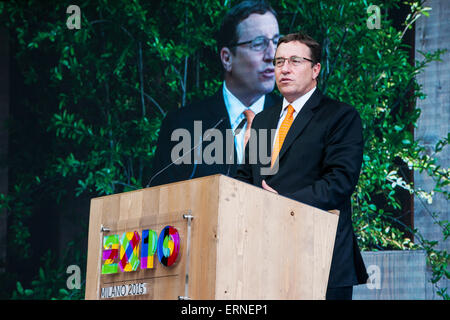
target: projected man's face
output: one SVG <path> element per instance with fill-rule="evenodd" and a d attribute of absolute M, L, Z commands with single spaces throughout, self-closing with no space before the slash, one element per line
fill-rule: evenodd
<path fill-rule="evenodd" d="M 228 88 L 234 94 L 245 104 L 249 105 L 258 99 L 263 95 L 271 92 L 274 88 L 275 80 L 274 67 L 272 63 L 274 56 L 276 47 L 272 41 L 269 41 L 267 47 L 261 50 L 261 46 L 255 46 L 251 43 L 239 45 L 235 47 L 235 53 L 229 52 L 229 58 L 224 65 L 226 72 L 225 80 Z M 237 29 L 238 39 L 237 43 L 251 41 L 259 37 L 264 37 L 267 39 L 277 39 L 279 35 L 279 30 L 277 21 L 274 15 L 267 11 L 265 14 L 252 14 L 238 25 Z M 222 54 L 222 62 L 224 60 Z"/>

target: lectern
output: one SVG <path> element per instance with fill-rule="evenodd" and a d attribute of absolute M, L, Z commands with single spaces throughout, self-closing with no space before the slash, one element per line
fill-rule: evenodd
<path fill-rule="evenodd" d="M 91 199 L 85 299 L 253 299 L 325 299 L 334 243 L 338 221 L 338 213 L 327 212 L 222 175 L 215 175 L 206 177 Z"/>

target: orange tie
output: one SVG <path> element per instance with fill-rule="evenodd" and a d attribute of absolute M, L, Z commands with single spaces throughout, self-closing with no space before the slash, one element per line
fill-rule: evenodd
<path fill-rule="evenodd" d="M 247 119 L 247 127 L 244 136 L 244 151 L 250 137 L 251 129 L 251 125 L 253 120 L 255 116 L 255 114 L 252 110 L 248 109 L 247 109 L 243 112 Z"/>
<path fill-rule="evenodd" d="M 282 146 L 286 136 L 293 122 L 294 118 L 293 119 L 293 114 L 295 110 L 292 106 L 293 105 L 288 105 L 287 107 L 288 109 L 287 114 L 280 127 L 278 132 L 278 136 L 276 138 L 271 160 L 271 166 L 272 168 L 274 164 L 279 155 Z"/>

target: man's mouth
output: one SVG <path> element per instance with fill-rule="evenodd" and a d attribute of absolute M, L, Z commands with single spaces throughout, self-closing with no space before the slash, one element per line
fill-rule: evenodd
<path fill-rule="evenodd" d="M 268 68 L 264 70 L 261 74 L 265 77 L 270 78 L 274 77 L 274 69 L 272 68 Z"/>
<path fill-rule="evenodd" d="M 291 82 L 292 80 L 292 79 L 284 77 L 282 78 L 281 78 L 279 82 L 284 84 L 287 83 Z"/>

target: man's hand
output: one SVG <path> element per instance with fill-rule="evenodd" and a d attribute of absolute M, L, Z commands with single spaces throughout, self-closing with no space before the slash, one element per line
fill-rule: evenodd
<path fill-rule="evenodd" d="M 278 192 L 274 189 L 269 186 L 265 181 L 264 179 L 262 182 L 262 185 L 263 189 L 267 190 L 274 193 L 278 194 Z"/>

